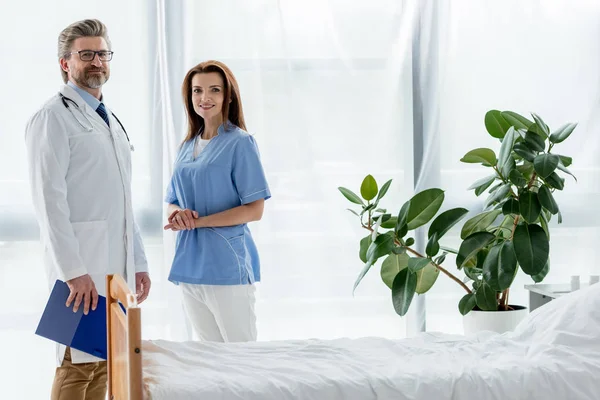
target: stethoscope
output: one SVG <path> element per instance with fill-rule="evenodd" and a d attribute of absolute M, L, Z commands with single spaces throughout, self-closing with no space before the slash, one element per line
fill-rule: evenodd
<path fill-rule="evenodd" d="M 93 126 L 91 122 L 87 116 L 81 110 L 76 102 L 60 93 L 59 94 L 63 104 L 71 113 L 75 119 L 80 125 L 84 129 L 89 132 L 93 131 Z M 75 105 L 75 106 L 79 111 L 81 115 L 85 118 L 89 126 L 84 125 L 79 118 L 76 117 L 75 114 L 69 105 L 69 102 Z M 112 116 L 116 119 L 126 136 L 131 151 L 134 151 L 134 146 L 132 145 L 125 128 L 121 122 L 115 114 L 111 111 Z"/>

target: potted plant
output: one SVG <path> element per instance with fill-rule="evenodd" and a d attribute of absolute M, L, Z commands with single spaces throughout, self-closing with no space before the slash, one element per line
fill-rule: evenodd
<path fill-rule="evenodd" d="M 563 220 L 553 194 L 557 190 L 563 190 L 565 181 L 558 172 L 574 175 L 566 168 L 573 162 L 571 158 L 554 152 L 554 147 L 568 138 L 577 125 L 570 122 L 553 132 L 539 116 L 532 114 L 533 121 L 513 112 L 492 110 L 485 115 L 485 125 L 488 133 L 501 142 L 498 154 L 490 148 L 479 148 L 469 151 L 460 161 L 467 163 L 478 163 L 490 170 L 490 175 L 479 180 L 469 187 L 478 196 L 488 191 L 483 211 L 472 217 L 463 224 L 460 234 L 462 240 L 458 251 L 439 244 L 444 235 L 468 214 L 466 208 L 453 208 L 439 213 L 443 206 L 444 192 L 438 188 L 430 188 L 416 194 L 402 205 L 397 215 L 393 215 L 378 205 L 389 189 L 391 179 L 380 188 L 372 175 L 365 177 L 360 188 L 361 197 L 345 187 L 338 188 L 349 201 L 362 207 L 359 211 L 349 210 L 359 218 L 361 226 L 370 233 L 360 241 L 359 256 L 364 265 L 354 285 L 354 290 L 365 275 L 378 260 L 383 258 L 380 271 L 382 280 L 391 290 L 394 309 L 401 316 L 406 315 L 415 294 L 424 294 L 432 287 L 440 273 L 453 280 L 466 292 L 458 304 L 458 309 L 464 317 L 465 333 L 485 329 L 501 332 L 512 329 L 526 313 L 526 308 L 509 304 L 510 287 L 520 269 L 536 282 L 541 282 L 549 271 L 550 230 L 549 223 L 555 215 L 559 224 Z M 429 224 L 425 250 L 422 254 L 416 250 L 410 232 Z M 443 264 L 449 252 L 454 254 L 457 269 L 466 275 L 464 281 Z M 482 327 L 480 319 L 489 321 L 489 325 Z"/>

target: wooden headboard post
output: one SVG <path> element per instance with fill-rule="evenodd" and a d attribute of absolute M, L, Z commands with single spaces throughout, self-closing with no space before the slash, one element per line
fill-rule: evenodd
<path fill-rule="evenodd" d="M 142 352 L 141 329 L 141 311 L 137 304 L 136 296 L 130 290 L 121 276 L 117 275 L 107 275 L 106 279 L 107 335 L 107 346 L 108 400 L 142 400 L 143 396 L 142 379 Z M 121 305 L 125 308 L 126 312 L 122 309 Z"/>

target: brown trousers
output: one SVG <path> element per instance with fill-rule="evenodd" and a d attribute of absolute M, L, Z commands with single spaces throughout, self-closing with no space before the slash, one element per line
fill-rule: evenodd
<path fill-rule="evenodd" d="M 107 366 L 106 362 L 95 362 L 79 364 L 72 364 L 70 348 L 67 347 L 62 365 L 56 369 L 51 395 L 51 400 L 105 400 L 107 391 Z"/>

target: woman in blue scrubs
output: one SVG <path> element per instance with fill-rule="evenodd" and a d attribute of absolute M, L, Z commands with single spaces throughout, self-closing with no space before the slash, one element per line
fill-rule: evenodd
<path fill-rule="evenodd" d="M 225 342 L 256 341 L 255 282 L 260 282 L 260 266 L 258 252 L 247 223 L 262 219 L 265 200 L 271 197 L 255 139 L 246 130 L 238 85 L 234 76 L 227 66 L 217 61 L 207 61 L 193 67 L 187 74 L 181 87 L 188 121 L 188 131 L 177 156 L 174 170 L 165 200 L 168 204 L 168 224 L 164 227 L 178 232 L 175 254 L 168 279 L 181 287 L 186 314 L 201 340 Z"/>

